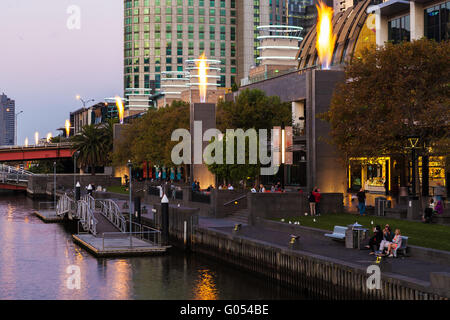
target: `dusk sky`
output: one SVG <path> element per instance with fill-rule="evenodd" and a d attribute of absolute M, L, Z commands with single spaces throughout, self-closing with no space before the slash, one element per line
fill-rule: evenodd
<path fill-rule="evenodd" d="M 123 94 L 123 0 L 0 0 L 0 93 L 4 93 L 16 101 L 16 112 L 24 111 L 18 118 L 18 144 L 23 145 L 25 138 L 29 138 L 30 144 L 34 144 L 34 134 L 37 130 L 41 137 L 45 137 L 49 131 L 56 135 L 60 133 L 56 129 L 62 127 L 70 112 L 82 107 L 82 103 L 74 98 L 78 94 L 86 100 L 91 99 L 102 102 L 104 98 Z M 81 9 L 80 19 L 81 23 L 80 29 L 68 29 L 67 22 L 72 15 L 66 12 L 73 4 Z"/>

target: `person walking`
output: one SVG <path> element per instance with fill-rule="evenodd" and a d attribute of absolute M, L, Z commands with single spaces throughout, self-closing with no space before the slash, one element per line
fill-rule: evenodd
<path fill-rule="evenodd" d="M 315 210 L 316 206 L 315 208 L 316 203 L 315 200 L 314 191 L 312 191 L 309 196 L 308 201 L 309 199 L 310 211 L 311 216 L 315 216 L 316 212 Z"/>
<path fill-rule="evenodd" d="M 358 203 L 358 207 L 360 215 L 365 215 L 366 206 L 365 204 L 366 196 L 364 190 L 361 188 L 359 192 L 357 193 Z"/>
<path fill-rule="evenodd" d="M 320 189 L 316 188 L 315 189 L 313 193 L 315 200 L 315 211 L 316 215 L 320 216 L 320 204 L 321 198 Z"/>

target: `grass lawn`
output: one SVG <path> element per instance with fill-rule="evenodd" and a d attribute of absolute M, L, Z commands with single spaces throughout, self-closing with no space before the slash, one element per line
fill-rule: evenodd
<path fill-rule="evenodd" d="M 373 216 L 363 216 L 352 214 L 328 214 L 317 217 L 308 216 L 285 218 L 285 223 L 299 221 L 302 226 L 312 227 L 327 230 L 333 230 L 335 225 L 344 226 L 357 222 L 372 231 L 371 223 L 373 220 L 373 226 L 379 225 L 382 229 L 387 222 L 393 231 L 398 227 L 401 231 L 402 235 L 409 237 L 408 244 L 437 249 L 442 250 L 450 251 L 450 226 L 446 226 L 434 224 L 424 224 L 426 223 Z M 276 221 L 280 221 L 280 219 L 272 219 Z M 314 223 L 313 219 L 317 220 Z"/>
<path fill-rule="evenodd" d="M 128 187 L 124 186 L 111 186 L 106 188 L 108 193 L 109 192 L 123 194 L 129 194 L 128 189 Z"/>

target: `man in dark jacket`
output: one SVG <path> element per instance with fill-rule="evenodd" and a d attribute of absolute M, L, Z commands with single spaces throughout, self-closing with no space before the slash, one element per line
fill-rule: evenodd
<path fill-rule="evenodd" d="M 378 224 L 374 229 L 374 233 L 372 237 L 370 238 L 369 243 L 369 245 L 365 247 L 367 248 L 371 248 L 369 249 L 371 250 L 369 254 L 374 254 L 378 249 L 383 239 L 383 231 L 382 233 L 381 228 Z"/>
<path fill-rule="evenodd" d="M 390 228 L 390 227 L 387 223 L 383 231 L 383 238 L 380 244 L 379 250 L 382 251 L 389 246 L 387 245 L 392 242 L 394 235 Z"/>

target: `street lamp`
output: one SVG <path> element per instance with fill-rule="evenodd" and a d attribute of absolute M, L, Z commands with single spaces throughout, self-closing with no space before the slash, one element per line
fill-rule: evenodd
<path fill-rule="evenodd" d="M 129 206 L 129 210 L 130 228 L 130 244 L 131 242 L 132 223 L 132 164 L 131 160 L 128 160 L 127 166 L 129 167 L 129 201 L 130 199 Z"/>
<path fill-rule="evenodd" d="M 284 122 L 282 122 L 281 129 L 281 175 L 281 187 L 283 192 L 285 185 L 285 172 L 286 152 L 286 133 L 285 126 Z"/>
<path fill-rule="evenodd" d="M 416 149 L 419 141 L 419 137 L 413 135 L 408 137 L 408 142 L 409 140 L 411 150 L 412 166 L 412 196 L 415 197 L 416 195 Z"/>
<path fill-rule="evenodd" d="M 80 152 L 81 151 L 76 151 L 74 154 L 74 200 L 76 196 L 76 169 L 77 157 L 79 156 Z"/>
<path fill-rule="evenodd" d="M 77 94 L 76 99 L 82 102 L 84 108 L 85 108 L 87 103 L 96 101 L 94 99 L 90 99 L 86 101 L 82 99 L 80 95 L 78 95 Z"/>
<path fill-rule="evenodd" d="M 56 160 L 53 164 L 54 168 L 54 206 L 56 209 Z"/>
<path fill-rule="evenodd" d="M 17 129 L 18 125 L 17 122 L 18 116 L 22 113 L 24 112 L 22 111 L 21 111 L 15 114 L 15 138 L 14 145 L 17 145 Z"/>

